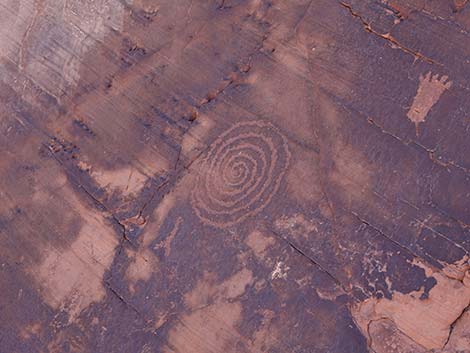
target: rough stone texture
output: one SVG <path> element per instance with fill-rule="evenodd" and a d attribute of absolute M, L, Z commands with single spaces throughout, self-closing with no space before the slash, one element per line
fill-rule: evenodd
<path fill-rule="evenodd" d="M 0 0 L 0 289 L 0 353 L 125 352 L 217 353 L 222 352 L 316 353 L 393 352 L 470 352 L 470 283 L 469 279 L 470 213 L 470 2 L 457 0 Z"/>

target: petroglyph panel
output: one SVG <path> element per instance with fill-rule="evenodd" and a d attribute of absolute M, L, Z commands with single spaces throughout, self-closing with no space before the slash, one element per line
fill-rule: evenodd
<path fill-rule="evenodd" d="M 453 0 L 295 0 L 0 0 L 0 289 L 0 352 L 103 353 L 200 352 L 391 353 L 470 353 L 469 329 L 470 173 L 469 110 L 470 2 Z"/>
<path fill-rule="evenodd" d="M 199 169 L 199 174 L 197 182 L 191 196 L 191 201 L 198 217 L 205 223 L 219 227 L 229 227 L 259 213 L 269 204 L 272 198 L 277 192 L 289 165 L 290 155 L 286 138 L 272 124 L 260 121 L 237 124 L 219 136 L 212 144 Z"/>
<path fill-rule="evenodd" d="M 430 110 L 438 101 L 443 92 L 451 87 L 452 83 L 447 76 L 438 77 L 440 75 L 429 72 L 425 75 L 420 76 L 418 89 L 413 101 L 412 105 L 406 116 L 416 125 L 416 133 L 418 134 L 419 124 L 424 122 Z"/>

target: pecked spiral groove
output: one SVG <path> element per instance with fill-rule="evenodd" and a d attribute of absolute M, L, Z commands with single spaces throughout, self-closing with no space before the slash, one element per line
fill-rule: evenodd
<path fill-rule="evenodd" d="M 191 202 L 195 212 L 202 222 L 220 228 L 229 227 L 261 212 L 271 201 L 273 197 L 278 191 L 285 172 L 289 166 L 290 154 L 286 139 L 275 126 L 270 123 L 262 121 L 251 121 L 236 124 L 220 135 L 213 143 L 202 163 L 195 187 L 191 194 Z"/>

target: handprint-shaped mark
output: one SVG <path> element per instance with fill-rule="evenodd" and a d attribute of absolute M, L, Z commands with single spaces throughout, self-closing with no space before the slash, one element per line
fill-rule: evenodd
<path fill-rule="evenodd" d="M 419 123 L 424 122 L 428 113 L 432 107 L 439 99 L 443 92 L 451 87 L 452 82 L 448 80 L 447 76 L 438 77 L 438 75 L 432 75 L 429 71 L 425 76 L 421 75 L 419 86 L 411 107 L 407 114 L 407 116 L 411 121 L 415 123 L 417 136 L 419 134 L 418 127 Z"/>

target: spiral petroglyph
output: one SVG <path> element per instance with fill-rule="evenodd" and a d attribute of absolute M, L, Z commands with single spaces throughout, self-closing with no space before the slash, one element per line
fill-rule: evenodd
<path fill-rule="evenodd" d="M 275 126 L 267 122 L 259 121 L 238 123 L 221 135 L 215 140 L 202 163 L 196 185 L 191 196 L 191 202 L 196 213 L 203 222 L 218 227 L 229 227 L 258 213 L 267 206 L 278 190 L 289 163 L 290 155 L 286 139 Z"/>

